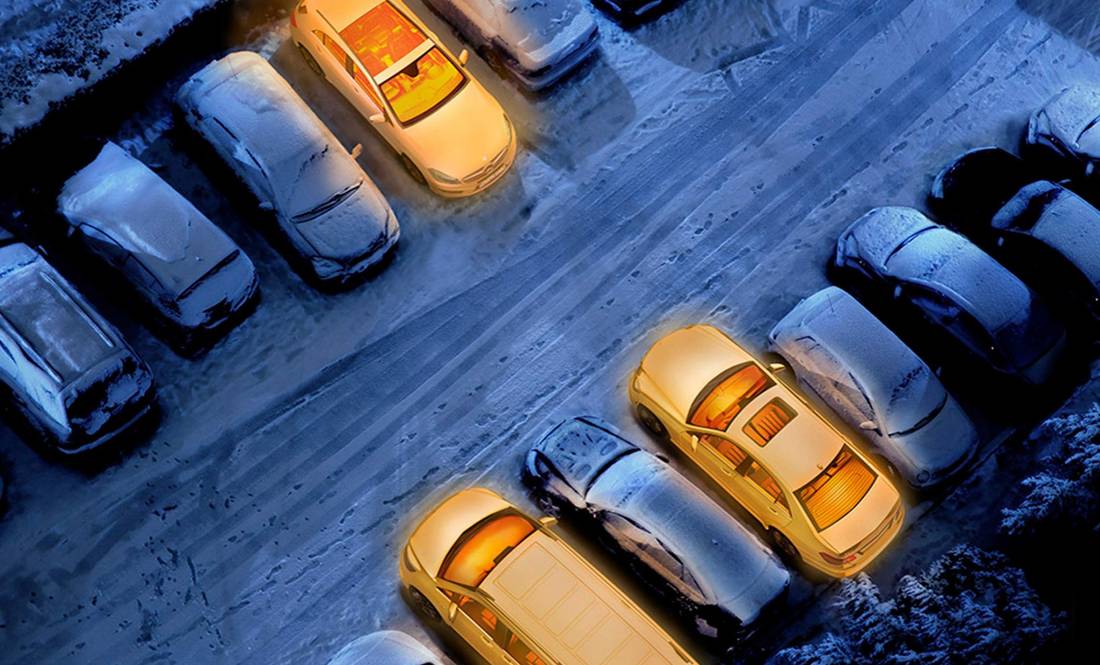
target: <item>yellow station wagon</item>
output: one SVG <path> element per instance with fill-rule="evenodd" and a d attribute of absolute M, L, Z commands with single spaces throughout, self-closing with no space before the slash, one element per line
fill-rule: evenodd
<path fill-rule="evenodd" d="M 418 526 L 405 547 L 399 568 L 401 580 L 417 610 L 433 624 L 449 626 L 491 665 L 680 665 L 696 662 L 621 591 L 548 528 L 553 519 L 532 520 L 491 490 L 476 488 L 460 492 L 443 502 Z"/>
<path fill-rule="evenodd" d="M 900 531 L 905 515 L 899 493 L 880 469 L 857 447 L 764 366 L 715 327 L 699 325 L 675 331 L 658 341 L 648 352 L 628 384 L 629 397 L 641 422 L 658 436 L 671 442 L 762 524 L 777 547 L 788 556 L 832 576 L 851 576 L 872 561 Z"/>

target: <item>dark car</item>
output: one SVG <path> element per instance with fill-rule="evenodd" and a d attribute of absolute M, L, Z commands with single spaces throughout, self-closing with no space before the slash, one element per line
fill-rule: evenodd
<path fill-rule="evenodd" d="M 558 425 L 528 452 L 522 477 L 545 510 L 582 521 L 618 559 L 622 559 L 692 623 L 699 633 L 726 643 L 745 635 L 761 614 L 783 596 L 789 584 L 789 573 L 753 534 L 662 459 L 630 443 L 605 424 L 590 418 L 574 418 Z"/>
<path fill-rule="evenodd" d="M 1095 184 L 1100 176 L 1096 171 L 1100 161 L 1100 88 L 1083 85 L 1076 85 L 1065 89 L 1056 95 L 1030 117 L 1025 138 L 1025 156 L 1041 161 L 1055 170 L 1058 178 L 1065 177 L 1088 181 Z"/>
<path fill-rule="evenodd" d="M 108 141 L 95 160 L 67 181 L 58 200 L 59 209 L 69 225 L 69 232 L 106 265 L 118 272 L 135 290 L 155 316 L 155 326 L 180 352 L 192 352 L 210 343 L 244 317 L 258 292 L 256 270 L 247 255 L 202 213 L 151 170 L 120 147 Z"/>
<path fill-rule="evenodd" d="M 1068 315 L 1085 319 L 1093 325 L 1100 324 L 1100 210 L 1063 185 L 1040 179 L 1026 162 L 999 148 L 983 148 L 965 153 L 947 166 L 934 182 L 931 195 L 932 202 L 988 251 L 1050 299 L 1061 304 Z"/>
<path fill-rule="evenodd" d="M 947 338 L 1000 374 L 1018 379 L 1030 384 L 1041 384 L 1051 378 L 1065 345 L 1065 329 L 1036 294 L 1011 272 L 963 236 L 932 221 L 915 209 L 900 207 L 875 208 L 848 227 L 838 239 L 833 268 L 859 291 L 893 301 L 930 325 L 929 331 L 944 333 Z"/>
<path fill-rule="evenodd" d="M 102 318 L 88 302 L 32 248 L 9 237 L 6 243 L 0 238 L 0 380 L 21 421 L 42 443 L 63 454 L 75 454 L 92 450 L 120 436 L 154 409 L 155 395 L 152 373 L 111 324 Z"/>
<path fill-rule="evenodd" d="M 593 4 L 603 10 L 617 20 L 630 23 L 651 19 L 671 9 L 682 2 L 682 0 L 593 0 Z"/>

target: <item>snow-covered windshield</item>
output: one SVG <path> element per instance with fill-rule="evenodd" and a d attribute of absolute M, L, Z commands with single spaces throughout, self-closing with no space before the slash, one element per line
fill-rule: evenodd
<path fill-rule="evenodd" d="M 527 51 L 533 51 L 552 42 L 561 32 L 571 24 L 582 9 L 576 0 L 492 0 L 493 4 L 497 5 L 500 18 L 500 32 L 507 42 L 515 44 Z"/>
<path fill-rule="evenodd" d="M 317 216 L 317 211 L 332 208 L 355 190 L 362 182 L 362 173 L 351 158 L 327 144 L 313 145 L 296 155 L 294 160 L 278 167 L 279 174 L 276 178 L 276 195 L 282 199 L 282 208 L 297 222 Z"/>
<path fill-rule="evenodd" d="M 361 186 L 362 180 L 359 181 L 348 187 L 335 193 L 323 202 L 312 208 L 296 215 L 292 218 L 294 222 L 302 222 L 314 219 L 334 208 L 346 199 L 357 190 Z"/>

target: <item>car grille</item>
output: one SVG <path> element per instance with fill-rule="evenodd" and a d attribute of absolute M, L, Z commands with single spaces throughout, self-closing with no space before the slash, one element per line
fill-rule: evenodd
<path fill-rule="evenodd" d="M 482 167 L 474 171 L 463 179 L 463 183 L 481 183 L 496 177 L 505 166 L 510 146 L 507 146 Z"/>

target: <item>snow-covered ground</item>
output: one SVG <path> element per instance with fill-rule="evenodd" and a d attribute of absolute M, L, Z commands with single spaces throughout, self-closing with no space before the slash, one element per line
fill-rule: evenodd
<path fill-rule="evenodd" d="M 121 126 L 97 130 L 140 156 L 247 250 L 260 272 L 263 301 L 255 314 L 209 354 L 193 363 L 176 357 L 125 314 L 126 303 L 97 285 L 96 273 L 57 255 L 67 272 L 120 326 L 158 374 L 166 420 L 153 440 L 102 471 L 79 472 L 42 459 L 4 429 L 2 455 L 10 472 L 10 511 L 0 522 L 0 606 L 1 662 L 323 663 L 352 637 L 384 626 L 433 640 L 396 594 L 396 551 L 417 516 L 449 492 L 478 482 L 530 507 L 517 479 L 521 456 L 544 430 L 565 416 L 589 412 L 612 421 L 641 443 L 652 444 L 629 417 L 622 380 L 660 332 L 689 321 L 713 321 L 760 350 L 770 327 L 802 297 L 826 285 L 823 267 L 839 229 L 874 205 L 921 205 L 933 172 L 963 148 L 992 143 L 1014 147 L 1026 113 L 1069 82 L 1100 79 L 1100 66 L 1081 34 L 1067 37 L 1011 0 L 692 0 L 650 25 L 626 31 L 600 17 L 602 56 L 581 74 L 541 99 L 522 96 L 475 58 L 471 66 L 516 119 L 523 146 L 515 171 L 489 193 L 472 201 L 442 202 L 419 188 L 363 120 L 283 42 L 286 1 L 253 3 L 232 40 L 264 51 L 347 145 L 364 144 L 361 161 L 394 206 L 404 233 L 394 261 L 378 278 L 345 295 L 321 295 L 302 283 L 256 228 L 252 204 L 169 114 L 173 87 L 202 62 L 181 62 L 162 94 L 134 101 L 134 115 Z M 871 574 L 885 588 L 903 572 L 917 572 L 962 539 L 995 531 L 957 518 L 999 511 L 997 440 L 983 448 L 975 475 L 950 497 L 913 507 L 911 528 Z M 799 579 L 792 592 L 792 624 L 765 634 L 764 651 L 813 635 L 825 618 L 816 599 L 829 589 Z M 0 207 L 31 229 L 54 208 L 49 186 L 33 191 L 5 191 Z M 973 394 L 960 395 L 991 437 L 1017 424 Z M 82 147 L 58 158 L 70 172 L 95 155 Z M 424 14 L 454 47 L 460 43 L 435 15 Z"/>

